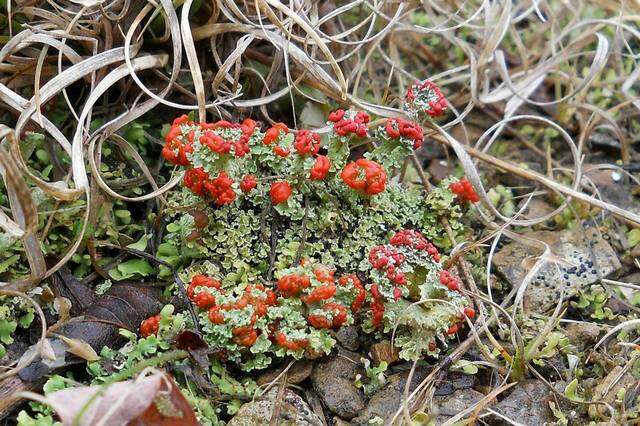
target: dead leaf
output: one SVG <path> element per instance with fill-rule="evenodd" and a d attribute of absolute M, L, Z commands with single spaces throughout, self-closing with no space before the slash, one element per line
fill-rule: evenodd
<path fill-rule="evenodd" d="M 68 345 L 67 352 L 89 361 L 95 361 L 100 359 L 100 357 L 90 345 L 84 341 L 80 339 L 74 338 L 69 338 L 65 336 L 60 335 L 59 337 Z"/>
<path fill-rule="evenodd" d="M 81 386 L 62 390 L 49 394 L 46 399 L 65 426 L 70 425 L 87 426 L 99 424 L 113 426 L 149 425 L 158 426 L 198 426 L 197 418 L 186 399 L 170 376 L 161 372 L 157 372 L 148 376 L 104 386 Z"/>
<path fill-rule="evenodd" d="M 42 341 L 42 345 L 40 350 L 40 354 L 43 359 L 48 360 L 54 360 L 56 359 L 56 355 L 54 350 L 49 339 L 45 339 Z"/>

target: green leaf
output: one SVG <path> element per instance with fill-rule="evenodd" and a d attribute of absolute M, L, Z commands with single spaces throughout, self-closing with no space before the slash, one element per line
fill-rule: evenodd
<path fill-rule="evenodd" d="M 115 269 L 112 269 L 108 272 L 113 279 L 118 280 L 128 279 L 137 276 L 145 277 L 149 275 L 154 272 L 154 268 L 144 259 L 132 259 L 119 264 Z"/>
<path fill-rule="evenodd" d="M 12 335 L 15 331 L 17 327 L 17 321 L 0 320 L 0 341 L 5 344 L 9 344 L 14 341 Z"/>
<path fill-rule="evenodd" d="M 67 388 L 67 383 L 63 377 L 59 375 L 54 375 L 44 384 L 43 389 L 45 395 Z"/>
<path fill-rule="evenodd" d="M 34 318 L 34 311 L 31 311 L 27 312 L 18 318 L 18 322 L 20 327 L 23 328 L 28 328 L 31 324 Z"/>
<path fill-rule="evenodd" d="M 583 401 L 583 398 L 578 395 L 577 392 L 578 383 L 578 379 L 576 378 L 566 386 L 564 393 L 570 400 L 577 401 Z"/>
<path fill-rule="evenodd" d="M 7 269 L 17 261 L 20 259 L 20 255 L 15 255 L 11 256 L 7 259 L 0 263 L 0 273 L 4 273 Z"/>
<path fill-rule="evenodd" d="M 629 244 L 631 247 L 635 247 L 639 242 L 640 244 L 640 229 L 636 228 L 635 228 L 631 230 L 631 231 L 627 233 L 627 237 Z"/>
<path fill-rule="evenodd" d="M 469 375 L 473 375 L 477 373 L 479 371 L 477 366 L 474 363 L 467 360 L 458 360 L 460 361 L 456 362 L 455 367 L 461 369 L 465 374 Z"/>
<path fill-rule="evenodd" d="M 138 241 L 127 246 L 129 248 L 131 248 L 140 251 L 145 251 L 150 237 L 146 234 L 145 233 Z"/>
<path fill-rule="evenodd" d="M 181 228 L 180 224 L 175 222 L 174 222 L 167 224 L 167 231 L 173 233 L 179 232 Z"/>

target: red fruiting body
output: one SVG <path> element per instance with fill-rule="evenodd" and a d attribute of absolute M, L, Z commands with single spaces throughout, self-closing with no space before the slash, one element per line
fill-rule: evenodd
<path fill-rule="evenodd" d="M 240 140 L 236 141 L 234 144 L 234 150 L 236 157 L 242 157 L 250 152 L 250 148 L 248 144 L 248 139 L 249 138 L 245 139 L 241 137 Z"/>
<path fill-rule="evenodd" d="M 257 185 L 257 181 L 255 176 L 253 175 L 245 175 L 242 180 L 240 184 L 240 188 L 244 193 L 248 193 L 255 189 Z"/>
<path fill-rule="evenodd" d="M 294 142 L 294 146 L 297 152 L 301 155 L 309 155 L 316 156 L 320 148 L 320 136 L 317 134 L 308 130 L 300 130 L 297 134 Z"/>
<path fill-rule="evenodd" d="M 278 304 L 277 303 L 277 297 L 275 293 L 271 290 L 266 290 L 266 294 L 265 303 L 269 306 Z"/>
<path fill-rule="evenodd" d="M 201 309 L 207 309 L 215 305 L 216 301 L 215 296 L 207 292 L 203 291 L 194 295 L 193 300 L 196 305 Z"/>
<path fill-rule="evenodd" d="M 188 166 L 190 162 L 185 154 L 193 152 L 193 148 L 192 141 L 185 141 L 181 125 L 192 125 L 193 123 L 189 121 L 187 116 L 184 115 L 174 120 L 170 129 L 165 138 L 165 145 L 162 151 L 163 157 L 168 161 L 176 165 L 183 166 Z"/>
<path fill-rule="evenodd" d="M 290 153 L 290 150 L 282 147 L 280 146 L 274 146 L 273 151 L 277 156 L 284 158 L 288 157 Z"/>
<path fill-rule="evenodd" d="M 365 112 L 359 111 L 351 118 L 345 118 L 346 114 L 344 110 L 339 109 L 333 112 L 329 116 L 329 121 L 333 122 L 333 130 L 337 135 L 342 136 L 354 135 L 362 138 L 368 135 L 367 123 L 370 121 L 370 117 Z"/>
<path fill-rule="evenodd" d="M 264 145 L 269 145 L 276 141 L 280 136 L 281 132 L 286 135 L 289 131 L 288 127 L 283 123 L 276 123 L 270 128 L 266 131 L 263 140 Z"/>
<path fill-rule="evenodd" d="M 331 302 L 324 305 L 323 308 L 324 311 L 328 311 L 333 313 L 332 327 L 336 329 L 340 327 L 346 322 L 347 318 L 347 311 L 345 307 L 338 303 L 334 302 Z"/>
<path fill-rule="evenodd" d="M 415 110 L 422 110 L 430 116 L 435 117 L 442 115 L 447 108 L 447 103 L 444 96 L 438 87 L 429 80 L 426 80 L 422 82 L 417 81 L 411 86 L 409 88 L 405 97 L 405 101 L 409 107 Z"/>
<path fill-rule="evenodd" d="M 207 173 L 201 168 L 194 168 L 186 171 L 183 180 L 184 185 L 189 189 L 195 194 L 201 196 L 205 194 L 206 189 L 206 185 L 209 181 L 209 177 Z"/>
<path fill-rule="evenodd" d="M 400 267 L 405 260 L 405 256 L 397 251 L 393 246 L 381 245 L 372 248 L 369 253 L 368 259 L 370 264 L 376 269 L 381 270 L 390 270 L 395 274 L 397 269 Z"/>
<path fill-rule="evenodd" d="M 331 163 L 328 157 L 320 155 L 316 158 L 313 166 L 310 171 L 310 176 L 309 176 L 311 180 L 321 180 L 325 179 L 330 169 Z"/>
<path fill-rule="evenodd" d="M 451 183 L 448 188 L 454 193 L 455 193 L 459 200 L 464 203 L 464 202 L 469 201 L 475 203 L 479 201 L 479 197 L 471 184 L 466 178 L 462 178 L 457 182 Z"/>
<path fill-rule="evenodd" d="M 297 295 L 302 289 L 310 286 L 310 282 L 309 277 L 302 275 L 289 274 L 282 277 L 278 280 L 277 287 L 282 296 L 287 297 L 291 297 Z"/>
<path fill-rule="evenodd" d="M 207 130 L 204 135 L 200 139 L 200 143 L 208 147 L 210 150 L 219 154 L 228 154 L 231 149 L 231 143 L 225 140 L 220 136 L 216 134 L 211 130 Z"/>
<path fill-rule="evenodd" d="M 373 284 L 371 287 L 370 291 L 371 291 L 372 298 L 376 299 L 380 299 L 382 297 L 376 284 Z"/>
<path fill-rule="evenodd" d="M 176 165 L 183 166 L 189 166 L 190 163 L 187 157 L 187 153 L 193 152 L 193 147 L 191 143 L 186 144 L 181 142 L 177 139 L 168 140 L 163 148 L 162 153 L 163 157 L 168 161 Z"/>
<path fill-rule="evenodd" d="M 360 308 L 364 301 L 366 296 L 366 292 L 361 282 L 358 277 L 354 274 L 352 274 L 343 276 L 338 280 L 338 284 L 342 286 L 348 286 L 349 284 L 353 286 L 357 293 L 350 307 L 353 312 L 357 312 Z"/>
<path fill-rule="evenodd" d="M 465 307 L 464 309 L 464 313 L 469 319 L 473 319 L 475 316 L 475 311 L 473 308 L 469 307 Z"/>
<path fill-rule="evenodd" d="M 345 110 L 341 109 L 339 109 L 330 113 L 328 119 L 331 122 L 335 123 L 339 121 L 343 118 L 345 114 Z"/>
<path fill-rule="evenodd" d="M 435 341 L 430 341 L 428 347 L 429 351 L 432 352 L 436 350 L 437 349 L 437 345 Z"/>
<path fill-rule="evenodd" d="M 180 116 L 176 118 L 175 118 L 172 124 L 174 126 L 182 124 L 193 124 L 193 123 L 189 121 L 188 115 L 184 114 Z"/>
<path fill-rule="evenodd" d="M 258 335 L 256 330 L 250 326 L 234 327 L 232 333 L 234 342 L 239 345 L 247 347 L 251 346 L 256 342 Z"/>
<path fill-rule="evenodd" d="M 236 195 L 232 187 L 233 181 L 223 170 L 216 178 L 205 183 L 205 187 L 212 198 L 213 198 L 216 205 L 220 206 L 232 203 L 235 199 Z"/>
<path fill-rule="evenodd" d="M 374 195 L 384 191 L 387 180 L 387 176 L 382 166 L 374 161 L 363 158 L 361 158 L 356 161 L 346 165 L 340 175 L 343 181 L 351 188 L 363 192 L 368 195 Z"/>
<path fill-rule="evenodd" d="M 314 288 L 310 294 L 302 296 L 301 299 L 304 303 L 309 304 L 320 302 L 320 301 L 329 299 L 335 295 L 336 291 L 336 286 L 333 284 L 328 284 Z"/>
<path fill-rule="evenodd" d="M 278 332 L 275 336 L 276 343 L 280 346 L 290 350 L 294 351 L 305 348 L 309 344 L 307 339 L 294 340 L 292 341 L 287 339 L 287 337 L 283 332 Z"/>
<path fill-rule="evenodd" d="M 420 148 L 424 141 L 423 129 L 417 123 L 401 118 L 392 118 L 386 120 L 385 129 L 389 138 L 396 138 L 403 137 L 413 141 L 413 149 L 416 150 Z"/>
<path fill-rule="evenodd" d="M 396 287 L 393 290 L 393 294 L 394 298 L 396 301 L 400 299 L 402 296 L 402 292 L 400 288 Z"/>
<path fill-rule="evenodd" d="M 371 294 L 373 299 L 371 303 L 372 319 L 372 324 L 374 328 L 378 328 L 382 327 L 382 325 L 385 309 L 383 301 L 381 296 L 376 285 L 375 284 L 371 286 Z"/>
<path fill-rule="evenodd" d="M 276 205 L 281 203 L 286 202 L 291 195 L 292 191 L 290 184 L 287 182 L 275 182 L 271 184 L 270 191 L 270 197 L 273 204 Z"/>
<path fill-rule="evenodd" d="M 224 315 L 222 311 L 219 306 L 211 306 L 213 307 L 209 308 L 208 315 L 209 320 L 214 324 L 219 325 L 219 324 L 223 324 L 225 320 Z"/>
<path fill-rule="evenodd" d="M 195 291 L 196 287 L 204 287 L 220 289 L 221 285 L 219 281 L 201 274 L 193 276 L 189 285 L 186 291 L 187 295 L 190 300 L 194 301 Z"/>
<path fill-rule="evenodd" d="M 420 251 L 426 251 L 437 264 L 440 260 L 440 254 L 436 247 L 431 243 L 418 231 L 408 229 L 404 229 L 397 232 L 390 240 L 390 244 L 394 246 L 407 246 Z"/>
<path fill-rule="evenodd" d="M 159 327 L 160 315 L 155 315 L 143 320 L 140 326 L 140 332 L 141 336 L 145 338 L 151 336 L 149 335 L 154 335 L 158 333 Z"/>
<path fill-rule="evenodd" d="M 322 315 L 318 314 L 312 314 L 308 316 L 308 320 L 309 324 L 315 328 L 320 329 L 328 329 L 332 327 L 332 323 L 329 319 Z"/>
<path fill-rule="evenodd" d="M 253 120 L 249 118 L 247 118 L 242 122 L 241 127 L 241 129 L 243 133 L 243 134 L 247 139 L 252 136 L 256 127 L 257 127 L 257 123 Z"/>
<path fill-rule="evenodd" d="M 450 290 L 455 291 L 459 291 L 460 287 L 460 283 L 457 277 L 453 276 L 450 272 L 446 270 L 442 270 L 439 274 L 439 280 L 441 284 L 446 286 Z"/>
<path fill-rule="evenodd" d="M 335 270 L 334 270 L 323 265 L 317 265 L 313 271 L 315 276 L 317 280 L 321 282 L 330 283 L 334 282 L 334 278 Z"/>
<path fill-rule="evenodd" d="M 452 335 L 458 332 L 459 328 L 459 326 L 458 324 L 455 324 L 451 325 L 445 333 L 445 334 L 450 335 Z"/>

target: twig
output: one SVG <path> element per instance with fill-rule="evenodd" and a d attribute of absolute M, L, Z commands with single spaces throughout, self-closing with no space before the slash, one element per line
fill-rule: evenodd
<path fill-rule="evenodd" d="M 116 249 L 123 250 L 134 255 L 147 259 L 154 263 L 162 265 L 170 269 L 179 293 L 181 297 L 186 304 L 188 308 L 193 321 L 195 329 L 201 334 L 198 317 L 192 304 L 187 297 L 184 284 L 178 275 L 174 267 L 168 263 L 148 253 L 127 247 L 118 246 L 112 244 L 106 243 L 102 246 L 110 247 Z"/>
<path fill-rule="evenodd" d="M 308 198 L 306 194 L 304 197 L 304 202 L 305 210 L 303 219 L 302 223 L 301 240 L 299 245 L 296 251 L 296 254 L 294 259 L 293 266 L 297 266 L 300 262 L 303 251 L 306 243 L 307 235 L 307 228 L 308 212 L 309 208 L 308 203 Z"/>

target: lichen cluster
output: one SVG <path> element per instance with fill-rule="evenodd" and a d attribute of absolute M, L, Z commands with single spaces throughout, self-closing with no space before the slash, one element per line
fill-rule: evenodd
<path fill-rule="evenodd" d="M 246 370 L 265 367 L 276 357 L 314 357 L 330 352 L 335 343 L 331 331 L 352 323 L 381 338 L 393 335 L 404 359 L 416 359 L 425 354 L 435 354 L 463 322 L 468 302 L 451 283 L 459 279 L 443 269 L 444 253 L 451 245 L 440 222 L 445 219 L 455 234 L 464 232 L 459 220 L 470 199 L 453 190 L 462 185 L 451 178 L 429 192 L 417 184 L 400 181 L 398 171 L 425 139 L 420 124 L 401 118 L 386 119 L 370 133 L 371 117 L 362 111 L 338 110 L 331 113 L 327 122 L 330 131 L 323 135 L 300 129 L 296 134 L 280 122 L 263 131 L 256 121 L 195 123 L 186 116 L 176 119 L 167 134 L 163 157 L 185 171 L 183 188 L 170 196 L 169 222 L 163 245 L 180 254 L 180 264 L 190 300 L 194 304 L 205 340 L 224 360 L 233 361 Z M 158 320 L 150 319 L 143 331 L 148 334 Z"/>

